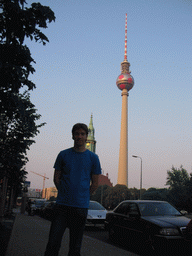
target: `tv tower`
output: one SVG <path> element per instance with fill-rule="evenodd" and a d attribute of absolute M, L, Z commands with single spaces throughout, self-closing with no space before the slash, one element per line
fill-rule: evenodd
<path fill-rule="evenodd" d="M 118 77 L 116 81 L 116 84 L 118 88 L 122 91 L 122 105 L 121 122 L 120 143 L 119 160 L 118 175 L 118 179 L 117 183 L 120 184 L 128 186 L 128 94 L 129 96 L 128 91 L 131 90 L 134 84 L 134 80 L 132 76 L 130 75 L 131 71 L 129 71 L 130 64 L 127 60 L 127 15 L 126 13 L 125 28 L 125 45 L 124 60 L 121 64 L 121 73 Z"/>

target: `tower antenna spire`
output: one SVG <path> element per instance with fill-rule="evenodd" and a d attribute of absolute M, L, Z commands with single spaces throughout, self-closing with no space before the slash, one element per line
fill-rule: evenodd
<path fill-rule="evenodd" d="M 125 23 L 125 46 L 124 55 L 124 59 L 122 63 L 121 64 L 121 73 L 124 74 L 122 73 L 126 74 L 124 73 L 130 74 L 131 72 L 129 70 L 130 64 L 127 59 L 127 14 L 126 12 Z"/>
<path fill-rule="evenodd" d="M 124 61 L 127 61 L 127 14 L 126 12 L 125 23 L 125 46 L 124 57 Z"/>

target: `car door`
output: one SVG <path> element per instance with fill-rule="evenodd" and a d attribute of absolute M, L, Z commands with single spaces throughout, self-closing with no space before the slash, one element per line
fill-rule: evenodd
<path fill-rule="evenodd" d="M 128 237 L 128 238 L 132 240 L 136 238 L 139 239 L 142 237 L 143 233 L 143 228 L 142 221 L 140 217 L 140 214 L 139 209 L 136 203 L 129 203 L 127 207 L 127 210 L 126 215 L 122 220 L 122 227 L 124 235 Z"/>
<path fill-rule="evenodd" d="M 113 219 L 114 217 L 114 225 L 115 231 L 118 235 L 120 239 L 124 237 L 125 236 L 124 231 L 125 233 L 124 224 L 124 223 L 127 217 L 127 213 L 129 205 L 127 202 L 125 202 L 121 204 L 116 210 Z"/>
<path fill-rule="evenodd" d="M 120 238 L 122 231 L 122 218 L 126 215 L 127 207 L 127 203 L 125 202 L 126 203 L 122 203 L 116 208 L 111 217 L 112 217 L 110 221 L 110 226 L 111 224 L 114 231 L 118 236 Z"/>

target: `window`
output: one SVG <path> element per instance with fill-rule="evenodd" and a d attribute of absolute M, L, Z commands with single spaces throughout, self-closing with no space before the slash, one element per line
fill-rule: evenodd
<path fill-rule="evenodd" d="M 89 209 L 90 210 L 105 210 L 105 208 L 100 204 L 96 202 L 91 202 L 90 200 Z"/>
<path fill-rule="evenodd" d="M 127 214 L 130 215 L 128 214 L 133 214 L 138 215 L 139 213 L 137 205 L 134 203 L 130 203 L 129 205 Z"/>
<path fill-rule="evenodd" d="M 115 211 L 115 213 L 124 214 L 122 215 L 127 215 L 128 209 L 128 205 L 129 207 L 128 203 L 122 203 Z"/>

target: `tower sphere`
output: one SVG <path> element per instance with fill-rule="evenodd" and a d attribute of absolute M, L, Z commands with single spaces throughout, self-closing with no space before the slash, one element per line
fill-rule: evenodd
<path fill-rule="evenodd" d="M 128 73 L 121 73 L 118 77 L 116 81 L 116 84 L 117 86 L 120 90 L 127 89 L 128 91 L 131 90 L 134 85 L 134 80 L 132 76 Z"/>

